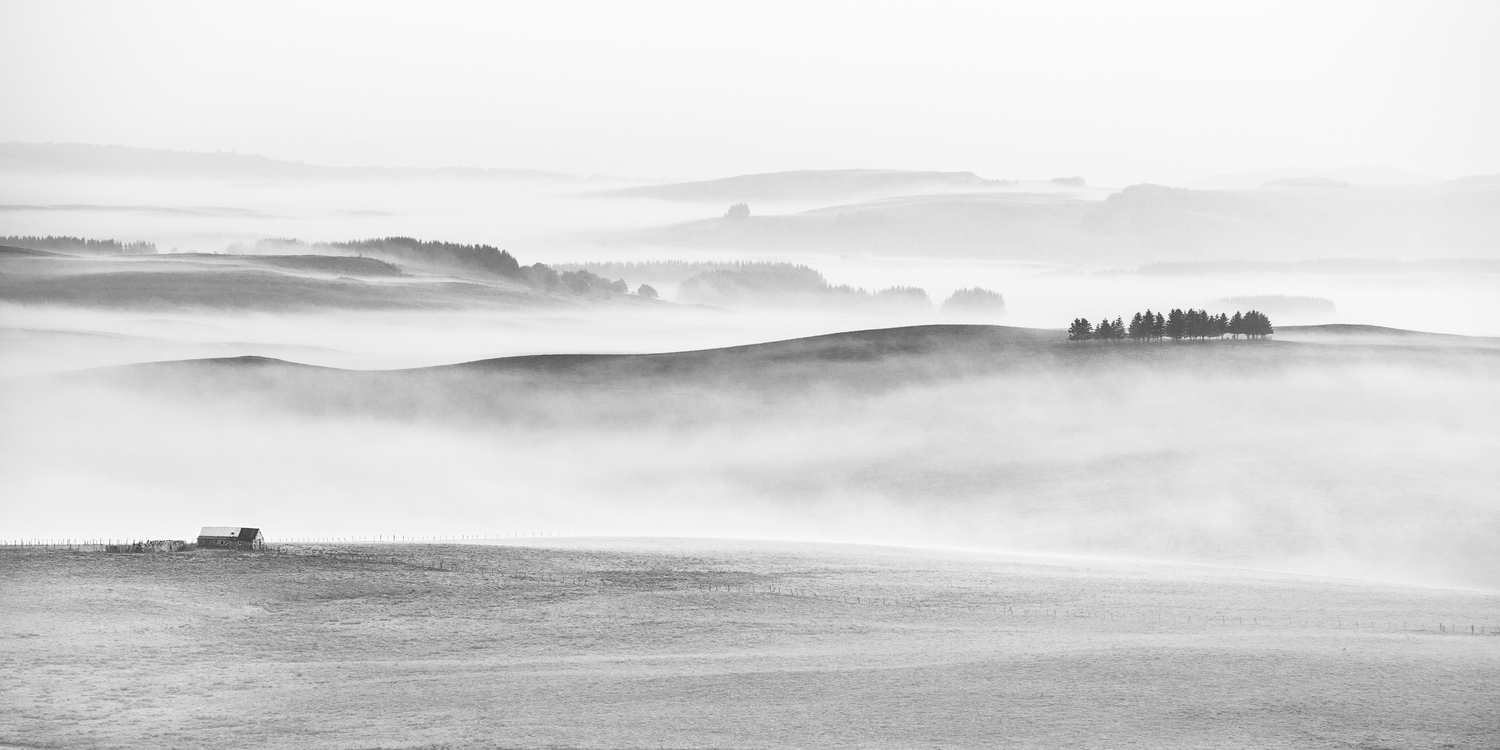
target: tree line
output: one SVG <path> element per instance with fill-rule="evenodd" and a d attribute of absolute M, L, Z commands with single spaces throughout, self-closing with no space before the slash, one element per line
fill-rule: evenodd
<path fill-rule="evenodd" d="M 99 240 L 64 236 L 0 236 L 0 245 L 43 251 L 61 252 L 67 254 L 102 255 L 155 254 L 159 251 L 153 243 L 143 241 L 131 242 L 122 242 L 112 239 Z"/>
<path fill-rule="evenodd" d="M 409 237 L 386 237 L 365 240 L 308 244 L 296 239 L 271 239 L 258 241 L 254 247 L 257 252 L 294 253 L 306 252 L 302 248 L 372 257 L 397 264 L 436 267 L 474 277 L 498 276 L 519 281 L 533 287 L 583 296 L 598 293 L 629 294 L 629 288 L 622 279 L 610 280 L 584 269 L 559 272 L 542 262 L 524 266 L 506 250 L 483 244 L 469 245 L 439 241 L 424 241 Z M 245 252 L 244 247 L 236 245 L 230 247 L 231 252 Z M 655 290 L 649 288 L 643 296 L 654 296 Z"/>
<path fill-rule="evenodd" d="M 1205 310 L 1187 309 L 1174 309 L 1165 314 L 1148 310 L 1134 314 L 1128 324 L 1120 316 L 1111 321 L 1107 317 L 1094 326 L 1085 318 L 1076 318 L 1068 329 L 1069 341 L 1100 340 L 1117 341 L 1125 338 L 1148 341 L 1169 338 L 1175 341 L 1185 339 L 1194 340 L 1217 339 L 1228 335 L 1233 338 L 1261 339 L 1275 332 L 1268 315 L 1255 310 L 1242 313 L 1237 311 L 1231 316 L 1221 313 L 1214 316 Z"/>

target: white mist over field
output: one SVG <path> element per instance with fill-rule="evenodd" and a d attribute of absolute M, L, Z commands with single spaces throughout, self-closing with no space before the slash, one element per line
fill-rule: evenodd
<path fill-rule="evenodd" d="M 0 259 L 0 376 L 6 377 L 1 490 L 9 537 L 187 537 L 199 522 L 251 518 L 278 538 L 553 533 L 803 539 L 1238 565 L 1436 585 L 1500 587 L 1474 560 L 1495 555 L 1495 432 L 1493 340 L 1368 338 L 1341 345 L 1314 324 L 1362 324 L 1478 337 L 1500 335 L 1500 258 L 1488 242 L 1494 187 L 1422 187 L 1359 193 L 1124 189 L 931 173 L 867 172 L 771 175 L 680 185 L 550 174 L 301 173 L 305 165 L 218 162 L 204 155 L 85 149 L 85 157 L 137 160 L 123 176 L 14 172 L 1 187 L 0 233 L 23 245 L 47 234 L 155 243 L 156 254 L 75 256 L 19 247 Z M 1260 343 L 1082 344 L 1125 356 L 1119 368 L 1070 367 L 1052 350 L 997 355 L 996 364 L 1042 357 L 1034 370 L 906 378 L 895 360 L 831 384 L 811 365 L 806 386 L 740 390 L 684 376 L 648 381 L 578 380 L 540 369 L 519 381 L 395 385 L 369 402 L 335 404 L 314 387 L 211 377 L 186 389 L 91 368 L 245 355 L 355 371 L 420 368 L 521 355 L 686 352 L 854 331 L 953 323 L 995 324 L 1058 331 L 1078 316 L 1095 320 L 1172 307 L 1270 312 L 1285 341 L 1240 372 L 1214 362 Z M 661 300 L 611 291 L 571 297 L 470 268 L 321 244 L 393 236 L 504 248 L 521 264 L 546 263 L 659 289 Z M 1309 226 L 1269 220 L 1239 235 L 1194 213 L 1337 206 L 1353 211 Z M 1411 243 L 1357 248 L 1370 211 L 1394 201 L 1408 207 Z M 978 288 L 1003 295 L 1003 306 L 960 314 L 941 306 L 956 290 Z M 846 303 L 869 291 L 920 287 L 927 301 L 898 307 Z M 715 272 L 740 280 L 705 305 L 684 290 Z M 749 217 L 723 216 L 729 202 L 746 195 L 784 197 L 752 204 Z M 1457 207 L 1449 234 L 1429 234 L 1436 206 Z M 463 406 L 464 393 L 505 400 L 514 388 L 512 407 Z M 179 162 L 200 171 L 186 176 L 140 175 Z M 1281 241 L 1329 247 L 1325 252 L 1274 250 Z M 61 158 L 58 151 L 20 149 L 13 159 Z M 896 377 L 872 392 L 861 384 Z"/>
<path fill-rule="evenodd" d="M 0 509 L 0 747 L 353 747 L 1080 748 L 1490 748 L 1500 736 L 1500 460 L 1500 2 L 1031 2 L 368 2 L 6 0 L 0 9 Z"/>
<path fill-rule="evenodd" d="M 1491 350 L 1337 349 L 1311 354 L 1289 345 L 1259 351 L 1244 367 L 1230 366 L 1210 344 L 1165 363 L 1105 350 L 1119 365 L 1086 365 L 1051 359 L 1026 370 L 868 389 L 837 383 L 727 390 L 689 377 L 596 383 L 561 374 L 541 380 L 398 381 L 331 401 L 300 376 L 257 380 L 206 370 L 185 380 L 149 369 L 104 378 L 14 379 L 0 406 L 8 416 L 0 494 L 9 499 L 8 524 L 38 536 L 189 535 L 188 519 L 253 516 L 279 537 L 502 535 L 541 532 L 610 536 L 693 536 L 841 541 L 1216 563 L 1437 585 L 1500 587 L 1482 560 L 1494 557 L 1500 511 L 1493 502 L 1500 402 L 1491 386 L 1500 370 Z"/>

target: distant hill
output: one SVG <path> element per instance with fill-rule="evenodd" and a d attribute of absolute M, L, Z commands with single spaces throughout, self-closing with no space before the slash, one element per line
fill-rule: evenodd
<path fill-rule="evenodd" d="M 24 248 L 0 249 L 0 302 L 140 310 L 201 309 L 262 312 L 357 309 L 498 309 L 568 304 L 584 301 L 654 304 L 647 300 L 625 294 L 627 285 L 581 270 L 559 273 L 541 263 L 522 267 L 509 253 L 492 247 L 421 241 L 410 238 L 388 238 L 355 242 L 309 245 L 292 240 L 274 240 L 275 249 L 294 250 L 296 254 L 179 254 L 121 255 L 106 260 Z M 402 270 L 409 266 L 438 270 L 438 277 L 415 278 Z"/>
<path fill-rule="evenodd" d="M 1216 300 L 1217 304 L 1240 310 L 1256 310 L 1279 320 L 1289 319 L 1302 322 L 1327 320 L 1337 315 L 1337 307 L 1333 301 L 1325 298 L 1308 296 L 1274 295 L 1230 296 Z"/>
<path fill-rule="evenodd" d="M 1218 175 L 1185 183 L 1183 187 L 1208 190 L 1226 190 L 1255 189 L 1270 181 L 1315 177 L 1361 185 L 1383 185 L 1392 186 L 1425 185 L 1439 182 L 1438 178 L 1396 167 L 1386 166 L 1356 166 L 1315 169 L 1294 167 L 1290 168 L 1256 170 L 1247 172 Z"/>
<path fill-rule="evenodd" d="M 607 194 L 622 197 L 641 197 L 676 201 L 732 204 L 749 202 L 752 211 L 756 202 L 838 201 L 929 192 L 956 192 L 980 190 L 1014 184 L 1001 180 L 988 180 L 969 172 L 946 172 L 867 169 L 804 170 L 736 176 L 712 180 L 637 187 L 611 191 Z"/>
<path fill-rule="evenodd" d="M 1477 175 L 1451 180 L 1441 183 L 1441 185 L 1448 187 L 1469 187 L 1500 186 L 1500 174 L 1493 174 L 1491 175 Z"/>
<path fill-rule="evenodd" d="M 293 403 L 319 403 L 334 411 L 401 414 L 415 408 L 435 408 L 463 418 L 505 418 L 551 408 L 547 399 L 532 402 L 517 396 L 526 393 L 587 393 L 634 403 L 643 387 L 675 395 L 665 415 L 689 407 L 680 399 L 694 393 L 715 402 L 728 390 L 750 390 L 801 396 L 820 384 L 868 391 L 983 373 L 1055 367 L 1060 356 L 1086 366 L 1125 347 L 1069 347 L 1061 331 L 976 325 L 928 325 L 856 331 L 742 346 L 660 354 L 618 355 L 571 354 L 506 357 L 445 366 L 385 371 L 354 371 L 303 365 L 260 357 L 182 361 L 102 368 L 68 377 L 115 379 L 187 395 L 226 387 L 251 393 L 276 382 L 264 395 L 275 400 L 284 392 Z"/>
<path fill-rule="evenodd" d="M 1336 258 L 1301 261 L 1260 261 L 1236 260 L 1193 262 L 1163 262 L 1146 264 L 1135 269 L 1136 273 L 1158 275 L 1199 275 L 1214 274 L 1233 275 L 1251 273 L 1297 274 L 1375 274 L 1500 273 L 1500 258 L 1483 259 L 1441 258 L 1410 261 L 1350 258 Z"/>
<path fill-rule="evenodd" d="M 914 313 L 931 312 L 932 304 L 924 290 L 907 287 L 894 287 L 873 292 L 844 285 L 830 285 L 819 271 L 802 265 L 765 263 L 706 270 L 683 281 L 678 291 L 677 301 L 740 308 L 807 308 L 816 307 L 875 313 Z"/>
<path fill-rule="evenodd" d="M 58 174 L 95 176 L 230 180 L 358 180 L 433 177 L 485 180 L 539 182 L 566 182 L 582 179 L 568 174 L 526 169 L 345 167 L 320 166 L 245 154 L 192 152 L 93 144 L 0 142 L 0 174 Z"/>
<path fill-rule="evenodd" d="M 1354 187 L 1350 183 L 1321 176 L 1286 178 L 1267 181 L 1259 187 L 1264 188 L 1349 188 Z"/>
<path fill-rule="evenodd" d="M 1388 345 L 1500 350 L 1500 338 L 1434 333 L 1362 324 L 1321 324 L 1317 325 L 1284 325 L 1277 328 L 1277 337 L 1283 341 L 1370 346 Z"/>
<path fill-rule="evenodd" d="M 674 410 L 693 408 L 679 399 L 700 388 L 706 403 L 719 399 L 726 389 L 781 392 L 789 397 L 806 395 L 819 386 L 872 390 L 964 378 L 983 373 L 1055 373 L 1058 369 L 1107 375 L 1128 364 L 1162 369 L 1189 367 L 1200 373 L 1219 371 L 1243 376 L 1258 371 L 1275 373 L 1291 363 L 1345 363 L 1351 336 L 1366 336 L 1373 352 L 1388 351 L 1390 342 L 1419 346 L 1429 353 L 1412 354 L 1422 366 L 1435 367 L 1455 345 L 1472 355 L 1485 356 L 1486 366 L 1500 367 L 1500 340 L 1413 332 L 1369 326 L 1287 326 L 1275 336 L 1305 343 L 1272 340 L 1153 346 L 1069 344 L 1064 331 L 989 325 L 921 325 L 846 332 L 751 345 L 661 354 L 573 354 L 514 356 L 434 367 L 380 371 L 357 371 L 308 366 L 260 357 L 182 361 L 111 367 L 79 373 L 75 377 L 133 380 L 149 371 L 148 387 L 192 391 L 239 380 L 239 388 L 301 391 L 300 398 L 333 410 L 345 409 L 363 414 L 392 410 L 405 413 L 417 407 L 447 409 L 465 419 L 487 415 L 510 419 L 530 408 L 518 395 L 526 391 L 584 393 L 637 402 L 643 390 L 673 394 Z"/>
<path fill-rule="evenodd" d="M 158 250 L 154 243 L 141 241 L 135 242 L 122 242 L 112 239 L 97 240 L 84 238 L 60 236 L 0 236 L 0 244 L 17 248 L 24 248 L 68 255 L 109 256 L 143 254 L 156 254 Z"/>
<path fill-rule="evenodd" d="M 978 287 L 957 289 L 941 306 L 941 312 L 946 315 L 968 317 L 993 317 L 1005 314 L 1005 304 L 1003 296 L 998 293 Z"/>
<path fill-rule="evenodd" d="M 1126 187 L 1102 201 L 1074 193 L 1002 191 L 903 196 L 838 205 L 790 214 L 753 214 L 743 218 L 715 218 L 616 233 L 600 239 L 600 245 L 728 251 L 746 254 L 861 254 L 915 257 L 968 257 L 1061 263 L 1122 265 L 1152 261 L 1206 261 L 1248 258 L 1275 260 L 1328 257 L 1401 258 L 1444 257 L 1500 257 L 1500 191 L 1424 187 L 1345 190 L 1196 190 L 1145 184 Z"/>
<path fill-rule="evenodd" d="M 912 195 L 847 204 L 784 215 L 755 215 L 740 219 L 716 218 L 619 233 L 604 240 L 612 244 L 731 250 L 744 253 L 854 253 L 880 255 L 981 257 L 1068 260 L 1094 255 L 1094 248 L 1110 243 L 1085 230 L 1083 216 L 1100 204 L 1098 200 L 1087 200 L 1059 192 L 1029 193 L 998 191 L 991 193 Z"/>
<path fill-rule="evenodd" d="M 11 245 L 0 245 L 0 258 L 16 258 L 20 257 L 29 258 L 35 258 L 50 257 L 54 258 L 67 256 L 67 254 L 53 251 L 43 250 L 38 250 L 33 248 L 19 247 Z"/>

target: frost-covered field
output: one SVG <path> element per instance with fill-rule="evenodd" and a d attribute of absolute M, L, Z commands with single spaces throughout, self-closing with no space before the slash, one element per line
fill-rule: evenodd
<path fill-rule="evenodd" d="M 1493 747 L 1500 728 L 1494 690 L 1500 671 L 1500 598 L 1493 594 L 1394 586 L 1216 568 L 998 556 L 892 548 L 716 540 L 548 539 L 495 545 L 328 545 L 323 556 L 225 553 L 130 555 L 55 551 L 0 550 L 0 581 L 6 606 L 0 616 L 0 746 L 53 747 L 891 747 L 1329 747 Z"/>

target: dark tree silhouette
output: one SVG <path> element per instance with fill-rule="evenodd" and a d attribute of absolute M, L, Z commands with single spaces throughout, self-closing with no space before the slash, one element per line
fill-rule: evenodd
<path fill-rule="evenodd" d="M 1243 313 L 1236 311 L 1232 317 L 1226 313 L 1212 314 L 1204 310 L 1175 308 L 1165 315 L 1148 310 L 1133 314 L 1128 324 L 1120 316 L 1111 321 L 1106 317 L 1095 327 L 1090 327 L 1087 319 L 1077 318 L 1069 329 L 1069 341 L 1089 339 L 1116 341 L 1128 337 L 1134 341 L 1170 338 L 1175 341 L 1221 339 L 1227 334 L 1237 338 L 1241 335 L 1251 338 L 1263 338 L 1275 332 L 1267 315 L 1254 310 Z"/>
<path fill-rule="evenodd" d="M 0 245 L 69 254 L 96 255 L 157 254 L 157 247 L 152 243 L 143 241 L 135 242 L 121 242 L 113 239 L 99 240 L 62 236 L 0 236 Z"/>
<path fill-rule="evenodd" d="M 1093 337 L 1098 340 L 1107 341 L 1113 338 L 1112 324 L 1107 317 L 1100 321 L 1094 330 Z"/>
<path fill-rule="evenodd" d="M 1180 309 L 1173 308 L 1168 314 L 1164 327 L 1164 335 L 1176 341 L 1178 341 L 1188 335 L 1188 326 L 1186 314 Z"/>
<path fill-rule="evenodd" d="M 1243 322 L 1246 334 L 1251 338 L 1263 338 L 1274 333 L 1274 329 L 1268 316 L 1252 309 L 1244 315 Z"/>
<path fill-rule="evenodd" d="M 1213 327 L 1215 338 L 1222 338 L 1224 334 L 1228 331 L 1229 320 L 1227 315 L 1220 313 L 1213 321 Z"/>
<path fill-rule="evenodd" d="M 1087 340 L 1093 337 L 1093 328 L 1087 319 L 1083 318 L 1076 318 L 1068 329 L 1069 341 L 1078 341 Z"/>
<path fill-rule="evenodd" d="M 1116 341 L 1124 337 L 1125 333 L 1124 329 L 1124 325 L 1121 319 L 1117 317 L 1115 321 L 1111 322 L 1106 318 L 1102 320 L 1094 330 L 1094 338 L 1106 341 Z"/>
<path fill-rule="evenodd" d="M 641 284 L 637 290 L 637 295 L 652 299 L 657 299 L 659 296 L 658 292 L 654 288 L 647 284 Z"/>

